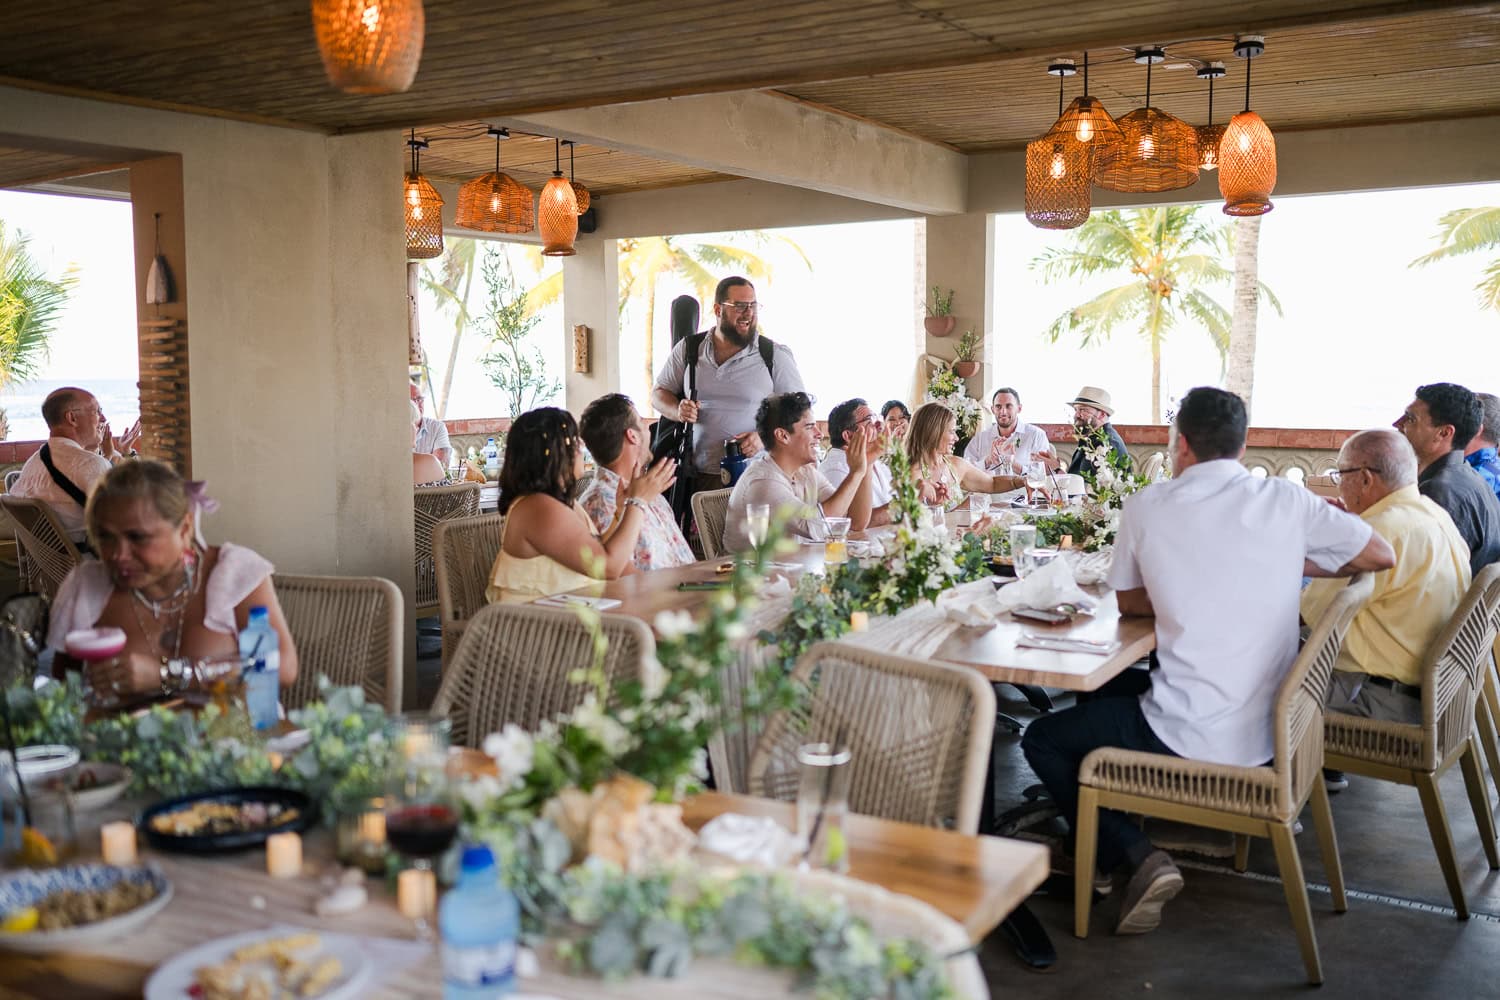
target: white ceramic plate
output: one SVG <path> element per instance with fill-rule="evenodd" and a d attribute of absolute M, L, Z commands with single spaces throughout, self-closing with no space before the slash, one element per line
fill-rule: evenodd
<path fill-rule="evenodd" d="M 157 968 L 145 985 L 144 1000 L 191 1000 L 196 970 L 204 966 L 221 962 L 237 949 L 256 942 L 311 931 L 320 935 L 320 948 L 298 954 L 304 957 L 336 956 L 342 964 L 342 972 L 326 989 L 312 996 L 309 1000 L 342 1000 L 365 996 L 372 969 L 358 937 L 322 932 L 308 928 L 282 925 L 277 927 L 217 938 L 176 956 Z"/>
<path fill-rule="evenodd" d="M 173 892 L 171 883 L 160 872 L 147 868 L 119 868 L 99 863 L 85 863 L 46 869 L 20 869 L 9 872 L 0 881 L 0 914 L 16 908 L 31 905 L 53 892 L 63 889 L 97 889 L 106 887 L 121 878 L 150 879 L 156 882 L 158 891 L 155 897 L 140 907 L 109 919 L 82 926 L 60 930 L 19 933 L 0 933 L 0 949 L 30 953 L 46 953 L 76 949 L 121 936 L 139 927 L 167 905 Z"/>
<path fill-rule="evenodd" d="M 118 799 L 124 792 L 132 777 L 131 770 L 121 765 L 103 762 L 84 762 L 78 766 L 75 776 L 75 782 L 87 772 L 95 781 L 90 787 L 73 790 L 74 811 L 88 811 L 100 809 Z"/>

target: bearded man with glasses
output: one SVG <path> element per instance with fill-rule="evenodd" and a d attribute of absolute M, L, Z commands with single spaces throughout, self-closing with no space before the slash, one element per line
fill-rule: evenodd
<path fill-rule="evenodd" d="M 94 484 L 106 474 L 114 464 L 131 454 L 141 432 L 139 419 L 120 437 L 117 444 L 97 398 L 86 390 L 75 387 L 62 387 L 51 392 L 42 403 L 41 413 L 48 426 L 49 440 L 25 462 L 19 477 L 10 491 L 11 495 L 42 500 L 52 507 L 62 526 L 74 542 L 81 545 L 85 542 L 84 506 Z"/>

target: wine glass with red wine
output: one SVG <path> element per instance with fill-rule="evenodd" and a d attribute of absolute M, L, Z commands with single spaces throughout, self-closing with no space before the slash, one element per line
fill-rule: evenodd
<path fill-rule="evenodd" d="M 388 760 L 384 806 L 387 841 L 394 849 L 411 860 L 415 869 L 432 871 L 434 860 L 449 849 L 456 837 L 460 818 L 454 776 L 450 770 L 448 721 L 423 714 L 407 714 L 392 719 L 389 727 L 390 755 Z M 419 939 L 431 940 L 430 912 L 414 918 Z"/>

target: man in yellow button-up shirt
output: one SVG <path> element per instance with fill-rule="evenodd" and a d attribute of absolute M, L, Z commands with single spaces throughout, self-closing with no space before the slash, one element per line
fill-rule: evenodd
<path fill-rule="evenodd" d="M 1329 708 L 1354 715 L 1410 723 L 1420 723 L 1421 661 L 1431 643 L 1450 619 L 1470 586 L 1469 549 L 1446 510 L 1417 491 L 1417 458 L 1407 440 L 1395 431 L 1379 429 L 1358 433 L 1345 443 L 1339 455 L 1338 486 L 1343 505 L 1368 523 L 1395 549 L 1396 566 L 1376 574 L 1373 597 L 1355 617 L 1344 641 L 1330 690 Z M 1302 594 L 1301 617 L 1307 623 L 1315 622 L 1346 582 L 1335 578 L 1311 582 Z"/>

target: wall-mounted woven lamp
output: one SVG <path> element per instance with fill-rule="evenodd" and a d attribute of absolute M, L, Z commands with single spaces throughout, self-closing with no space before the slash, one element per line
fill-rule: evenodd
<path fill-rule="evenodd" d="M 328 79 L 336 88 L 351 94 L 386 94 L 404 92 L 412 85 L 421 58 L 425 33 L 425 18 L 422 0 L 312 0 L 312 15 L 316 39 Z"/>
<path fill-rule="evenodd" d="M 1026 148 L 1025 214 L 1027 219 L 1038 228 L 1059 230 L 1075 228 L 1088 219 L 1091 208 L 1090 144 L 1078 141 L 1073 131 L 1065 128 L 1055 128 L 1042 137 L 1029 143 Z M 1064 78 L 1077 72 L 1072 60 L 1058 60 L 1048 67 L 1048 73 L 1059 77 L 1059 118 L 1062 114 Z"/>
<path fill-rule="evenodd" d="M 1083 73 L 1083 94 L 1073 101 L 1054 124 L 1049 134 L 1061 131 L 1069 132 L 1079 142 L 1103 145 L 1122 140 L 1123 136 L 1118 125 L 1098 99 L 1089 95 L 1089 55 L 1085 50 Z"/>
<path fill-rule="evenodd" d="M 1213 123 L 1213 92 L 1215 80 L 1224 76 L 1226 71 L 1223 62 L 1213 61 L 1196 71 L 1199 78 L 1208 80 L 1208 111 L 1207 124 L 1200 126 L 1196 129 L 1199 148 L 1199 170 L 1217 170 L 1219 163 L 1219 146 L 1226 129 L 1226 125 L 1217 125 Z"/>
<path fill-rule="evenodd" d="M 1146 106 L 1128 113 L 1117 120 L 1124 141 L 1103 146 L 1095 155 L 1095 183 L 1106 189 L 1123 192 L 1159 192 L 1187 187 L 1197 180 L 1199 170 L 1197 136 L 1193 126 L 1150 105 L 1151 65 L 1165 60 L 1165 52 L 1159 48 L 1137 49 L 1135 60 L 1147 66 Z"/>
<path fill-rule="evenodd" d="M 1276 150 L 1274 136 L 1259 115 L 1249 110 L 1250 74 L 1251 61 L 1264 52 L 1264 39 L 1260 36 L 1241 36 L 1235 43 L 1235 54 L 1246 60 L 1246 109 L 1232 118 L 1227 126 L 1220 147 L 1219 187 L 1224 200 L 1223 213 L 1233 216 L 1252 216 L 1264 214 L 1274 208 L 1270 198 L 1277 179 Z"/>
<path fill-rule="evenodd" d="M 570 160 L 569 179 L 570 185 L 574 193 L 578 214 L 581 215 L 588 211 L 591 203 L 591 194 L 586 186 L 576 181 L 574 169 L 574 142 L 570 140 L 563 140 L 562 144 L 570 146 Z"/>
<path fill-rule="evenodd" d="M 442 254 L 444 246 L 441 213 L 442 199 L 433 186 L 419 173 L 419 151 L 429 145 L 426 141 L 415 139 L 414 130 L 408 143 L 412 151 L 412 170 L 404 176 L 404 206 L 407 257 L 411 259 L 435 258 Z"/>
<path fill-rule="evenodd" d="M 560 169 L 560 143 L 555 139 L 555 168 L 552 178 L 548 180 L 539 197 L 538 212 L 538 228 L 544 244 L 542 252 L 544 256 L 570 256 L 576 253 L 574 246 L 578 230 L 578 210 L 576 197 L 570 184 Z"/>
<path fill-rule="evenodd" d="M 495 169 L 460 186 L 454 224 L 462 228 L 491 233 L 529 233 L 536 227 L 532 191 L 500 171 L 500 147 L 502 139 L 510 137 L 507 129 L 490 127 L 487 134 L 495 137 Z"/>

